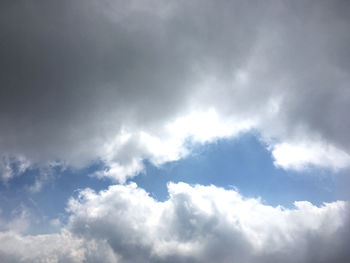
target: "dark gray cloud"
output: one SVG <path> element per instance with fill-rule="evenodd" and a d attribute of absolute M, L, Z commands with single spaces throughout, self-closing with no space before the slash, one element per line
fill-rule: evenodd
<path fill-rule="evenodd" d="M 99 159 L 118 165 L 120 174 L 131 174 L 141 169 L 140 160 L 158 155 L 148 149 L 139 137 L 140 130 L 162 141 L 168 135 L 164 130 L 167 123 L 193 112 L 214 108 L 222 120 L 253 120 L 255 126 L 274 149 L 274 142 L 321 144 L 323 148 L 334 147 L 345 154 L 346 164 L 349 164 L 349 144 L 350 124 L 347 115 L 350 100 L 349 81 L 349 4 L 345 1 L 252 1 L 172 1 L 162 2 L 150 0 L 141 3 L 133 1 L 60 1 L 56 2 L 30 1 L 2 1 L 0 15 L 1 49 L 0 76 L 0 153 L 5 156 L 23 156 L 35 164 L 59 160 L 75 166 L 85 165 L 89 161 Z M 130 151 L 126 145 L 105 152 L 125 130 L 133 136 Z M 118 148 L 135 153 L 126 160 L 119 160 Z M 324 161 L 304 160 L 316 165 Z M 166 156 L 163 161 L 172 160 Z"/>

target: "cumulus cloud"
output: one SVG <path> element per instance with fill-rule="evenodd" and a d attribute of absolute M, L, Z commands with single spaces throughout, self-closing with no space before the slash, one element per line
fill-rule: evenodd
<path fill-rule="evenodd" d="M 250 128 L 256 128 L 273 149 L 275 144 L 303 141 L 307 145 L 320 140 L 332 148 L 330 159 L 338 159 L 338 152 L 350 153 L 350 124 L 348 113 L 350 97 L 349 82 L 349 17 L 350 5 L 345 1 L 240 1 L 141 1 L 60 1 L 54 4 L 46 1 L 1 1 L 0 14 L 1 48 L 0 76 L 0 147 L 2 156 L 25 156 L 30 162 L 42 164 L 51 161 L 60 161 L 80 168 L 93 160 L 102 160 L 109 168 L 99 173 L 123 181 L 128 177 L 142 170 L 142 160 L 148 159 L 157 165 L 185 156 L 188 151 L 184 143 L 188 136 L 202 142 L 235 135 Z M 2 165 L 2 178 L 11 178 L 6 165 Z M 170 133 L 168 128 L 183 122 L 185 130 L 174 128 Z M 217 119 L 205 116 L 208 111 L 216 112 Z M 198 127 L 191 126 L 192 116 L 196 116 Z M 316 164 L 323 162 L 306 159 L 300 162 Z M 347 158 L 340 167 L 350 166 Z M 283 166 L 287 168 L 300 167 L 298 164 Z"/>
<path fill-rule="evenodd" d="M 315 166 L 329 168 L 333 169 L 335 171 L 347 167 L 350 161 L 350 155 L 347 153 L 334 147 L 335 146 L 319 143 L 312 143 L 308 143 L 290 144 L 286 143 L 276 144 L 273 148 L 272 154 L 275 159 L 275 165 L 286 169 L 303 170 L 310 167 Z"/>
<path fill-rule="evenodd" d="M 348 242 L 349 210 L 348 203 L 339 201 L 317 207 L 308 202 L 295 202 L 295 210 L 265 205 L 258 199 L 245 198 L 236 191 L 219 188 L 212 186 L 190 185 L 183 183 L 170 183 L 168 187 L 169 191 L 169 199 L 163 202 L 159 202 L 150 197 L 147 192 L 133 184 L 112 186 L 107 190 L 96 193 L 89 189 L 82 191 L 76 199 L 70 199 L 68 209 L 72 214 L 69 224 L 70 230 L 78 236 L 94 240 L 107 240 L 108 244 L 123 262 L 282 262 L 346 262 L 350 257 L 344 245 Z"/>
<path fill-rule="evenodd" d="M 295 208 L 289 209 L 280 206 L 274 207 L 264 204 L 260 199 L 246 198 L 234 190 L 227 190 L 213 186 L 190 185 L 183 183 L 168 183 L 169 199 L 163 202 L 156 201 L 146 192 L 133 183 L 126 185 L 115 185 L 98 193 L 88 189 L 80 191 L 77 197 L 70 200 L 67 209 L 71 214 L 68 225 L 57 234 L 26 236 L 10 232 L 1 232 L 0 237 L 1 246 L 0 253 L 3 262 L 243 262 L 247 263 L 264 262 L 349 262 L 350 256 L 347 245 L 349 241 L 349 203 L 341 201 L 326 203 L 318 207 L 306 201 L 294 202 Z"/>

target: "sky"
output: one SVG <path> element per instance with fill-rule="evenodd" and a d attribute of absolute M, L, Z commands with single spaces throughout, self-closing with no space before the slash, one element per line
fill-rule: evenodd
<path fill-rule="evenodd" d="M 350 91 L 350 2 L 342 0 L 269 0 L 265 1 L 221 0 L 166 0 L 123 1 L 119 0 L 24 0 L 12 1 L 2 0 L 0 8 L 0 262 L 118 262 L 217 262 L 264 263 L 349 262 L 350 222 Z"/>

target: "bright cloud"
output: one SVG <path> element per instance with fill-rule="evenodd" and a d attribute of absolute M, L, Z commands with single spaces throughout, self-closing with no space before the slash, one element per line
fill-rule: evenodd
<path fill-rule="evenodd" d="M 275 165 L 279 166 L 285 169 L 303 170 L 311 165 L 320 167 L 331 168 L 334 170 L 338 170 L 350 166 L 350 155 L 345 152 L 338 149 L 331 145 L 326 144 L 309 142 L 304 144 L 292 144 L 284 143 L 275 145 L 273 149 L 272 154 L 275 159 Z"/>
<path fill-rule="evenodd" d="M 0 236 L 1 243 L 6 245 L 1 247 L 0 251 L 3 262 L 213 262 L 244 262 L 248 263 L 267 262 L 348 262 L 350 255 L 346 245 L 349 241 L 349 203 L 341 201 L 326 203 L 319 207 L 315 206 L 308 202 L 295 202 L 295 209 L 289 209 L 278 206 L 274 207 L 263 204 L 260 199 L 245 198 L 235 190 L 227 190 L 213 186 L 190 185 L 183 183 L 168 183 L 169 199 L 163 202 L 156 201 L 133 183 L 126 185 L 116 185 L 98 193 L 88 189 L 82 190 L 77 197 L 70 200 L 67 209 L 71 214 L 68 225 L 60 234 L 24 236 L 10 232 L 3 232 Z"/>
<path fill-rule="evenodd" d="M 155 133 L 142 131 L 138 132 L 128 132 L 124 131 L 112 142 L 105 144 L 105 153 L 103 161 L 109 166 L 105 171 L 94 173 L 98 176 L 106 176 L 117 180 L 123 183 L 129 177 L 143 170 L 143 160 L 147 159 L 153 164 L 157 166 L 161 165 L 167 162 L 179 160 L 189 154 L 190 150 L 186 144 L 188 140 L 197 143 L 209 143 L 214 141 L 219 138 L 226 138 L 236 136 L 240 133 L 249 131 L 254 125 L 253 121 L 231 120 L 221 120 L 214 109 L 211 109 L 206 112 L 197 113 L 193 113 L 185 117 L 180 117 L 166 124 L 165 127 Z"/>

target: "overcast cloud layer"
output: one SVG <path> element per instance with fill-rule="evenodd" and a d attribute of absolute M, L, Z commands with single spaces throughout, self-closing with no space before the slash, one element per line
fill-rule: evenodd
<path fill-rule="evenodd" d="M 30 164 L 46 165 L 50 162 L 56 161 L 77 167 L 86 166 L 90 161 L 102 160 L 108 169 L 96 175 L 112 177 L 122 181 L 142 170 L 142 160 L 147 159 L 157 165 L 183 157 L 190 151 L 183 144 L 188 137 L 199 142 L 209 142 L 218 138 L 234 136 L 251 129 L 258 130 L 271 151 L 276 165 L 288 169 L 301 170 L 314 165 L 338 170 L 350 166 L 349 72 L 350 38 L 350 6 L 348 1 L 157 1 L 150 0 L 142 1 L 39 1 L 28 0 L 24 1 L 0 1 L 0 72 L 0 147 L 1 151 L 0 172 L 4 181 L 23 171 L 8 163 L 9 158 L 24 169 Z"/>
<path fill-rule="evenodd" d="M 166 202 L 159 202 L 150 197 L 145 191 L 134 184 L 110 186 L 107 190 L 97 193 L 89 189 L 82 190 L 76 199 L 71 199 L 67 209 L 71 214 L 68 225 L 58 234 L 27 236 L 14 232 L 1 232 L 0 237 L 0 257 L 3 262 L 164 262 L 234 262 L 259 263 L 284 262 L 288 263 L 305 262 L 331 262 L 344 263 L 349 262 L 350 256 L 348 248 L 349 238 L 349 203 L 338 201 L 317 207 L 308 202 L 295 202 L 295 210 L 265 205 L 258 199 L 246 199 L 235 190 L 227 190 L 213 186 L 191 186 L 184 183 L 172 184 L 168 184 L 169 198 Z"/>

